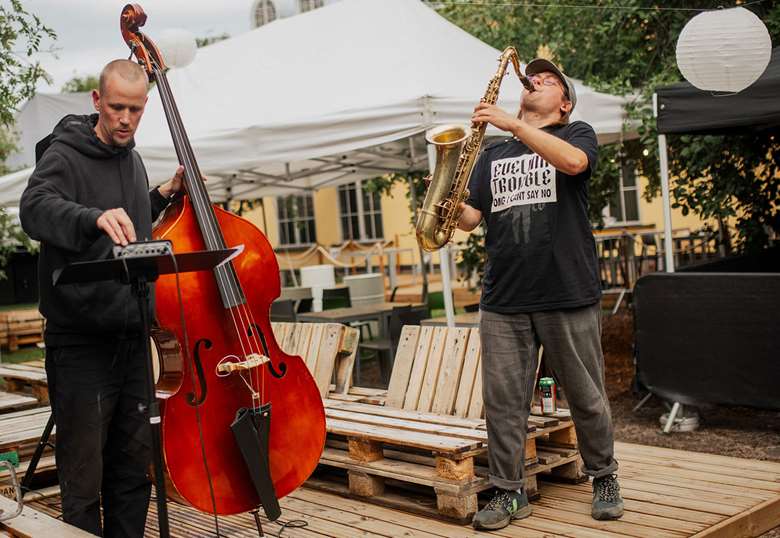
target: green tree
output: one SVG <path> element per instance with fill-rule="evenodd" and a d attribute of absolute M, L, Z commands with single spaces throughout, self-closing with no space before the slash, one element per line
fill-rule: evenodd
<path fill-rule="evenodd" d="M 82 77 L 75 76 L 69 80 L 62 86 L 61 91 L 63 93 L 67 93 L 88 92 L 99 88 L 99 77 L 92 75 L 86 75 Z"/>
<path fill-rule="evenodd" d="M 0 86 L 0 174 L 9 172 L 4 163 L 7 157 L 15 148 L 15 136 L 12 130 L 15 113 L 19 104 L 34 96 L 36 84 L 41 80 L 49 80 L 47 75 L 38 62 L 33 60 L 33 56 L 40 51 L 46 38 L 52 39 L 56 37 L 54 31 L 44 25 L 38 17 L 24 10 L 19 0 L 11 0 L 0 5 Z M 14 217 L 4 208 L 0 208 L 0 279 L 6 278 L 4 268 L 11 253 L 20 246 L 34 251 L 38 247 L 24 234 Z"/>
<path fill-rule="evenodd" d="M 40 51 L 45 38 L 55 39 L 56 35 L 53 30 L 45 26 L 38 17 L 24 10 L 19 0 L 11 0 L 0 5 L 0 71 L 2 75 L 0 79 L 0 126 L 10 126 L 13 122 L 18 105 L 34 95 L 36 85 L 41 79 L 48 80 L 48 76 L 38 62 L 33 60 L 33 56 Z"/>
<path fill-rule="evenodd" d="M 499 49 L 513 44 L 522 58 L 529 59 L 539 56 L 540 48 L 551 54 L 567 73 L 600 91 L 632 96 L 627 109 L 628 117 L 639 124 L 637 143 L 601 148 L 599 169 L 591 184 L 591 218 L 598 223 L 598 213 L 617 187 L 619 152 L 636 161 L 640 172 L 651 182 L 644 195 L 649 199 L 658 194 L 660 188 L 658 168 L 657 137 L 652 108 L 652 94 L 657 87 L 683 79 L 676 66 L 676 42 L 683 27 L 698 10 L 713 9 L 725 6 L 723 0 L 688 0 L 682 4 L 645 0 L 572 0 L 560 6 L 529 3 L 488 2 L 477 4 L 465 4 L 452 0 L 446 0 L 439 3 L 439 13 L 480 39 Z M 777 131 L 735 136 L 668 136 L 670 174 L 675 178 L 673 189 L 675 206 L 703 217 L 724 221 L 732 217 L 736 219 L 736 246 L 738 250 L 761 248 L 767 244 L 769 229 L 780 234 L 780 195 L 774 178 L 780 169 Z M 774 43 L 780 38 L 780 1 L 767 0 L 746 5 L 759 15 L 767 26 Z M 737 0 L 724 7 L 746 3 Z"/>

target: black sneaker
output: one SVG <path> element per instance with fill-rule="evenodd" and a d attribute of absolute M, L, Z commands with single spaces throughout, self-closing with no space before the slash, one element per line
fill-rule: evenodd
<path fill-rule="evenodd" d="M 506 490 L 498 489 L 493 497 L 485 507 L 474 515 L 472 522 L 473 527 L 478 530 L 494 530 L 506 527 L 512 519 L 520 519 L 530 516 L 532 512 L 532 508 L 529 504 L 526 492 L 519 493 L 513 490 Z"/>
<path fill-rule="evenodd" d="M 616 475 L 613 474 L 602 477 L 593 479 L 592 518 L 599 520 L 619 519 L 623 514 L 623 501 L 620 494 L 620 489 Z"/>

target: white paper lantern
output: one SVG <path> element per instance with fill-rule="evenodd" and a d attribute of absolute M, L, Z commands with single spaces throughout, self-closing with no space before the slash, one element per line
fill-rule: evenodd
<path fill-rule="evenodd" d="M 197 45 L 194 35 L 188 31 L 181 29 L 167 29 L 160 33 L 156 43 L 163 57 L 165 64 L 169 67 L 185 67 L 193 61 L 197 50 Z"/>
<path fill-rule="evenodd" d="M 740 7 L 703 12 L 689 21 L 683 29 L 678 39 L 676 53 L 678 67 L 685 78 L 699 89 L 713 91 L 738 92 L 748 87 L 759 78 L 768 65 L 771 55 L 771 39 L 765 25 L 753 12 Z"/>

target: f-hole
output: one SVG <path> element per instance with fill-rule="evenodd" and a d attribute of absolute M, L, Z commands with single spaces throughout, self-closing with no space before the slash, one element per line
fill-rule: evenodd
<path fill-rule="evenodd" d="M 252 323 L 247 329 L 247 333 L 250 338 L 254 336 L 252 328 L 254 328 L 260 340 L 263 350 L 265 356 L 270 357 L 266 341 L 263 333 L 261 329 L 256 323 Z M 287 367 L 285 362 L 281 361 L 279 363 L 279 370 L 277 371 L 272 361 L 267 362 L 270 373 L 277 378 L 282 378 L 286 373 Z"/>
<path fill-rule="evenodd" d="M 207 392 L 207 386 L 200 358 L 200 348 L 202 343 L 206 349 L 210 349 L 212 346 L 212 341 L 205 339 L 201 339 L 196 342 L 194 350 L 194 361 L 198 380 L 200 387 L 200 396 L 197 396 L 194 391 L 187 394 L 186 399 L 188 404 L 193 407 L 201 405 L 205 400 Z"/>

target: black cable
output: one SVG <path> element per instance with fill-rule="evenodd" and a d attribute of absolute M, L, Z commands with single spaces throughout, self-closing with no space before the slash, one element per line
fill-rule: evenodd
<path fill-rule="evenodd" d="M 272 534 L 272 536 L 276 536 L 277 538 L 281 538 L 283 533 L 285 529 L 290 528 L 303 528 L 308 526 L 308 522 L 304 520 L 300 519 L 295 519 L 297 520 L 292 520 L 288 521 L 281 525 L 280 529 L 276 534 Z"/>
<path fill-rule="evenodd" d="M 199 405 L 198 403 L 194 407 L 200 442 L 202 459 L 206 473 L 212 506 L 216 533 L 217 538 L 221 536 L 219 528 L 219 522 L 216 505 L 215 495 L 211 476 L 207 461 L 207 456 L 205 450 L 205 443 Z M 185 355 L 188 360 L 191 382 L 194 390 L 196 383 L 194 368 L 194 363 L 191 358 L 189 351 L 189 341 L 184 312 L 179 275 L 178 265 L 173 251 L 171 249 L 170 254 L 175 270 L 176 286 L 179 306 L 180 318 L 184 340 Z"/>

